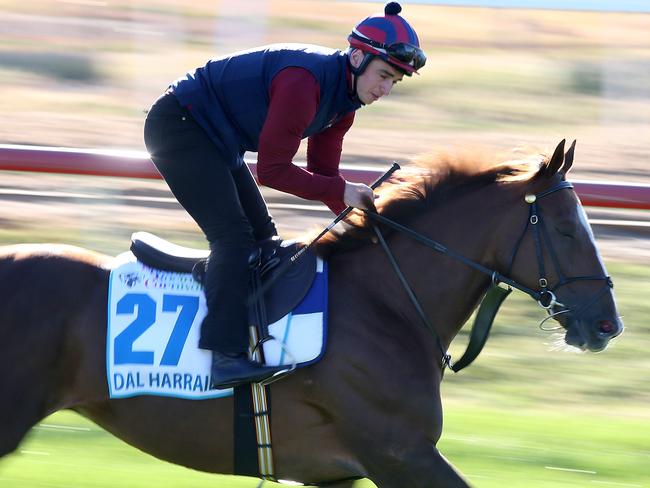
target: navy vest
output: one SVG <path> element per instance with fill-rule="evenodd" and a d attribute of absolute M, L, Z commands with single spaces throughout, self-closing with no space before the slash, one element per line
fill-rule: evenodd
<path fill-rule="evenodd" d="M 316 115 L 303 134 L 304 138 L 325 130 L 346 114 L 359 108 L 361 104 L 349 97 L 347 75 L 347 55 L 339 51 L 312 45 L 286 44 L 265 46 L 219 58 L 211 59 L 208 63 L 174 82 L 173 90 L 181 105 L 189 106 L 193 116 L 215 143 L 233 168 L 243 164 L 244 151 L 258 151 L 259 137 L 268 112 L 270 86 L 275 75 L 286 67 L 301 67 L 311 72 L 320 85 L 320 101 Z"/>

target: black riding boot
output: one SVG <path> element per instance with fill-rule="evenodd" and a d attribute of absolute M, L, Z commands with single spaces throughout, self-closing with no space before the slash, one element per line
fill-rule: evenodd
<path fill-rule="evenodd" d="M 248 312 L 246 304 L 248 289 L 248 260 L 250 249 L 242 245 L 226 246 L 211 245 L 211 252 L 207 265 L 204 286 L 208 309 L 208 313 L 202 323 L 199 347 L 213 350 L 213 356 L 211 372 L 213 387 L 219 389 L 228 388 L 241 384 L 261 381 L 287 368 L 279 367 L 265 367 L 248 359 Z"/>
<path fill-rule="evenodd" d="M 263 366 L 256 362 L 250 360 L 247 354 L 232 355 L 228 353 L 224 353 L 217 351 L 213 351 L 211 374 L 213 388 L 218 389 L 224 389 L 247 383 L 258 383 L 268 379 L 276 374 L 287 370 L 287 366 L 274 366 L 276 367 Z"/>

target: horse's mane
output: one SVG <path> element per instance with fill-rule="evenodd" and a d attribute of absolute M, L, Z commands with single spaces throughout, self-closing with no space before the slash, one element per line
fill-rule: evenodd
<path fill-rule="evenodd" d="M 443 153 L 423 156 L 413 161 L 411 165 L 398 171 L 374 193 L 378 195 L 376 206 L 379 213 L 396 221 L 405 222 L 424 211 L 494 183 L 504 184 L 535 180 L 545 173 L 550 157 L 544 154 L 532 154 L 519 159 L 499 162 L 498 156 L 475 152 L 458 154 Z M 355 211 L 346 220 L 344 225 L 327 234 L 315 244 L 315 252 L 322 256 L 328 256 L 334 253 L 358 247 L 371 236 L 369 220 L 361 213 Z"/>

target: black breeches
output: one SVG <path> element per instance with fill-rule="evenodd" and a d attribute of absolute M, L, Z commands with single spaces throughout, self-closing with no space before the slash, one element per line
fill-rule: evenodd
<path fill-rule="evenodd" d="M 227 161 L 212 141 L 192 117 L 190 112 L 179 104 L 172 94 L 162 96 L 153 106 L 145 122 L 145 143 L 154 163 L 176 198 L 202 229 L 209 243 L 211 251 L 206 271 L 205 290 L 208 307 L 208 314 L 202 325 L 200 347 L 234 353 L 246 351 L 248 344 L 247 312 L 245 302 L 248 283 L 247 261 L 254 242 L 276 235 L 275 226 L 260 192 L 247 166 L 243 164 L 232 170 L 234 161 Z"/>

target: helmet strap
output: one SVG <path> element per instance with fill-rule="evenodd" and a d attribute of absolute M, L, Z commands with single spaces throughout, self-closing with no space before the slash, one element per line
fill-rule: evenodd
<path fill-rule="evenodd" d="M 359 76 L 361 76 L 366 69 L 369 64 L 376 55 L 370 53 L 364 52 L 364 57 L 362 61 L 358 67 L 355 67 L 351 62 L 349 54 L 348 57 L 348 63 L 351 71 L 354 76 L 352 90 L 351 95 L 356 101 L 360 101 L 360 98 L 358 97 L 357 86 Z"/>

